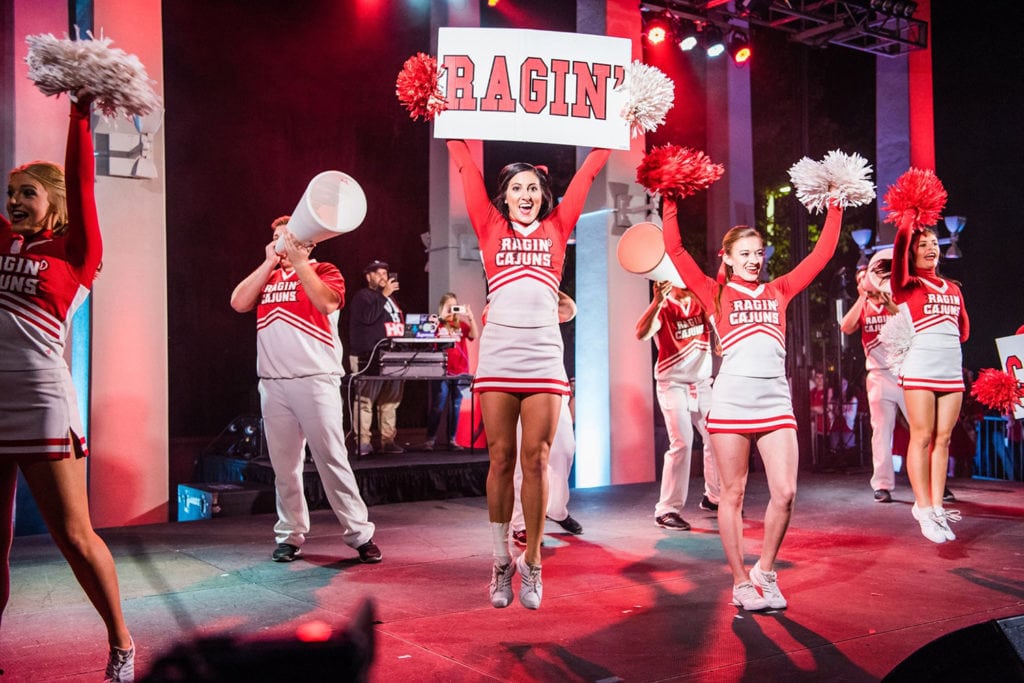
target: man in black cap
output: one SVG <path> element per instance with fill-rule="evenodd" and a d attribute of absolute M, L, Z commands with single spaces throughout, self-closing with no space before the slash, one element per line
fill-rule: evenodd
<path fill-rule="evenodd" d="M 379 352 L 373 350 L 382 339 L 402 335 L 402 312 L 391 297 L 399 288 L 397 277 L 390 273 L 388 264 L 375 259 L 363 269 L 368 286 L 355 294 L 349 306 L 350 318 L 349 336 L 350 368 L 355 373 L 373 363 L 366 372 L 371 375 L 379 374 Z M 361 456 L 370 455 L 373 451 L 370 441 L 373 404 L 377 403 L 378 423 L 381 440 L 380 453 L 403 453 L 404 449 L 396 443 L 396 411 L 402 397 L 403 383 L 399 380 L 368 380 L 359 383 L 357 433 L 359 442 L 358 451 Z"/>

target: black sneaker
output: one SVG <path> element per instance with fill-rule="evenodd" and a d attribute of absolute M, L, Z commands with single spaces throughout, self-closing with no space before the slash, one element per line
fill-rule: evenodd
<path fill-rule="evenodd" d="M 882 503 L 888 503 L 892 502 L 891 493 L 887 490 L 884 489 L 874 490 L 874 498 L 875 502 Z"/>
<path fill-rule="evenodd" d="M 526 547 L 527 543 L 527 534 L 525 528 L 520 530 L 512 530 L 512 539 L 514 543 L 518 546 L 522 547 Z"/>
<path fill-rule="evenodd" d="M 571 534 L 578 535 L 583 534 L 583 528 L 580 523 L 571 517 L 571 515 L 567 515 L 565 519 L 561 520 L 555 520 L 549 517 L 547 518 L 559 525 L 567 532 Z"/>
<path fill-rule="evenodd" d="M 714 512 L 718 510 L 719 504 L 711 502 L 707 495 L 704 495 L 701 500 L 699 504 L 699 508 L 706 511 L 710 511 Z"/>
<path fill-rule="evenodd" d="M 359 558 L 362 563 L 377 563 L 382 561 L 382 554 L 378 546 L 374 542 L 372 538 L 371 540 L 363 544 L 356 549 L 359 554 Z"/>
<path fill-rule="evenodd" d="M 274 562 L 291 562 L 298 558 L 301 554 L 301 550 L 299 547 L 286 543 L 279 543 L 271 555 Z"/>
<path fill-rule="evenodd" d="M 947 486 L 943 492 L 942 500 L 945 502 L 956 502 L 957 500 L 955 496 Z"/>
<path fill-rule="evenodd" d="M 656 525 L 662 528 L 677 530 L 691 530 L 691 525 L 687 522 L 678 514 L 674 512 L 670 512 L 655 518 Z"/>

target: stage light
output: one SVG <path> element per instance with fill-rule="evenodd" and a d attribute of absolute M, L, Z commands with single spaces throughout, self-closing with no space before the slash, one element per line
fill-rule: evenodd
<path fill-rule="evenodd" d="M 708 57 L 713 58 L 718 57 L 726 51 L 722 30 L 713 24 L 705 25 L 702 33 L 703 39 L 703 46 Z"/>
<path fill-rule="evenodd" d="M 735 64 L 740 65 L 747 63 L 752 55 L 752 50 L 748 36 L 742 32 L 736 31 L 732 31 L 729 38 L 728 45 L 728 51 Z"/>
<path fill-rule="evenodd" d="M 499 1 L 500 0 L 488 0 L 488 6 L 490 7 L 494 7 L 498 5 Z"/>
<path fill-rule="evenodd" d="M 667 13 L 658 13 L 649 15 L 645 13 L 643 22 L 644 26 L 644 38 L 647 44 L 652 46 L 656 45 L 660 45 L 666 42 L 674 40 L 674 35 L 672 17 Z"/>
<path fill-rule="evenodd" d="M 699 35 L 697 25 L 691 22 L 686 21 L 677 29 L 676 36 L 680 49 L 687 52 L 693 50 L 699 43 L 698 37 Z"/>

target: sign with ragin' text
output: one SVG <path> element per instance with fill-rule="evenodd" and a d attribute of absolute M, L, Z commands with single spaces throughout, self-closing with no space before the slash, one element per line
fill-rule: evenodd
<path fill-rule="evenodd" d="M 1000 358 L 1002 369 L 1009 374 L 1013 375 L 1020 381 L 1024 381 L 1024 335 L 1011 336 L 999 338 L 995 340 Z M 1019 404 L 1014 408 L 1014 419 L 1024 419 L 1024 407 Z"/>
<path fill-rule="evenodd" d="M 622 89 L 631 57 L 631 42 L 626 39 L 595 35 L 528 30 L 440 28 L 438 40 L 438 64 L 445 70 L 442 77 L 449 108 L 435 119 L 435 137 L 541 142 L 628 150 L 630 142 L 629 124 L 620 116 L 627 99 Z"/>

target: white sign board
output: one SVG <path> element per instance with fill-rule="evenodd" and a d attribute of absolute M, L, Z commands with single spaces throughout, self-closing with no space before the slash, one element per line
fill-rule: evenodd
<path fill-rule="evenodd" d="M 448 100 L 448 109 L 434 120 L 435 137 L 553 143 L 628 150 L 630 146 L 630 125 L 620 116 L 626 101 L 623 85 L 631 58 L 631 43 L 628 39 L 594 35 L 531 30 L 440 28 L 438 39 L 438 65 L 445 67 L 441 82 Z"/>
<path fill-rule="evenodd" d="M 1008 373 L 1015 376 L 1020 381 L 1024 381 L 1024 335 L 1008 336 L 995 340 L 1003 369 Z M 1014 411 L 1014 419 L 1024 419 L 1024 407 L 1018 404 Z"/>

